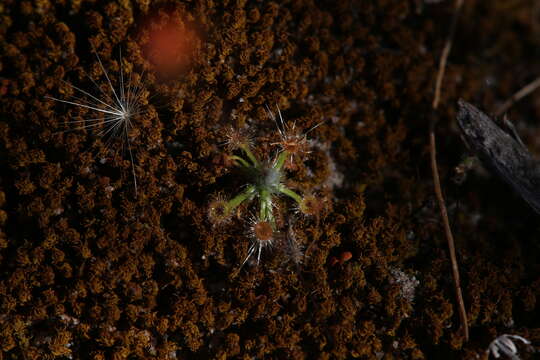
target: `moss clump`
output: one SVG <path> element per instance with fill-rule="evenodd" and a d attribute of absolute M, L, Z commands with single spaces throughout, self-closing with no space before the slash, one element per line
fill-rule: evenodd
<path fill-rule="evenodd" d="M 459 254 L 464 295 L 471 326 L 471 342 L 464 344 L 460 335 L 446 247 L 433 196 L 426 142 L 436 65 L 447 34 L 454 3 L 391 0 L 326 2 L 309 0 L 255 2 L 241 1 L 2 1 L 0 5 L 0 196 L 0 297 L 0 355 L 1 359 L 88 358 L 264 358 L 379 359 L 383 358 L 469 359 L 484 353 L 491 340 L 503 333 L 517 333 L 537 344 L 540 340 L 538 238 L 537 219 L 501 184 L 474 172 L 459 187 L 449 182 L 464 150 L 454 125 L 455 102 L 460 96 L 491 110 L 538 74 L 534 49 L 539 48 L 538 28 L 528 1 L 465 2 L 447 69 L 438 119 L 439 164 Z M 238 266 L 250 249 L 243 233 L 248 203 L 236 207 L 228 226 L 216 230 L 207 220 L 209 194 L 238 189 L 248 177 L 231 174 L 230 159 L 218 144 L 224 140 L 223 129 L 257 129 L 258 145 L 250 149 L 258 159 L 274 159 L 275 144 L 283 141 L 263 107 L 276 102 L 303 131 L 325 121 L 311 136 L 309 156 L 286 159 L 280 181 L 304 195 L 328 199 L 319 217 L 291 219 L 289 197 L 274 197 L 279 209 L 272 212 L 282 237 L 287 238 L 292 224 L 294 239 L 304 250 L 303 263 L 296 268 L 284 264 L 291 254 L 286 246 L 278 247 L 262 266 L 237 273 Z M 89 43 L 93 44 L 106 67 L 117 71 L 116 50 L 121 46 L 126 69 L 146 69 L 149 110 L 140 121 L 134 142 L 140 197 L 123 190 L 130 181 L 130 164 L 120 155 L 108 154 L 103 143 L 82 132 L 58 135 L 59 125 L 77 115 L 67 107 L 55 106 L 43 96 L 68 91 L 62 79 L 81 84 L 100 73 Z M 183 64 L 161 73 L 150 55 L 153 36 L 170 27 L 189 30 L 190 50 L 166 65 Z M 513 108 L 513 117 L 525 126 L 524 141 L 537 153 L 538 129 L 532 120 L 540 113 L 533 96 Z M 412 302 L 396 278 L 396 271 L 419 279 Z M 344 253 L 350 259 L 332 265 Z"/>

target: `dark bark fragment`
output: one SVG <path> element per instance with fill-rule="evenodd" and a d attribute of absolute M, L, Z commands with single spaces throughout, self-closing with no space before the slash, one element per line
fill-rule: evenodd
<path fill-rule="evenodd" d="M 492 119 L 474 106 L 460 99 L 457 119 L 465 141 L 470 148 L 490 170 L 501 178 L 513 188 L 536 212 L 540 214 L 540 174 L 538 165 L 512 128 L 506 131 Z"/>

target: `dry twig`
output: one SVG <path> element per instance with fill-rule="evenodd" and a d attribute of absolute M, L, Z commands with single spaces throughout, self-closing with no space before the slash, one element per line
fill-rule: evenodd
<path fill-rule="evenodd" d="M 540 87 L 540 76 L 533 81 L 522 88 L 517 92 L 513 95 L 499 107 L 495 113 L 495 116 L 499 117 L 500 116 L 507 112 L 509 108 L 524 97 L 528 95 Z"/>
<path fill-rule="evenodd" d="M 457 302 L 459 309 L 459 314 L 465 341 L 468 341 L 469 335 L 467 316 L 463 299 L 460 283 L 459 271 L 456 257 L 454 240 L 450 225 L 446 207 L 441 187 L 436 156 L 436 140 L 434 131 L 435 125 L 433 120 L 430 126 L 430 145 L 431 165 L 436 196 L 439 204 L 441 215 L 443 221 L 451 259 L 453 276 Z M 440 100 L 442 82 L 446 66 L 448 56 L 450 52 L 459 14 L 463 4 L 464 0 L 456 0 L 455 6 L 455 10 L 451 25 L 450 31 L 446 40 L 439 64 L 438 74 L 437 75 L 434 99 L 432 105 L 433 111 L 437 110 Z"/>

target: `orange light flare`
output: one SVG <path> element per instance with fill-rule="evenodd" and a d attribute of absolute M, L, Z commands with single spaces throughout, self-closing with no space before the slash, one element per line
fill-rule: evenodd
<path fill-rule="evenodd" d="M 143 47 L 143 53 L 145 57 L 156 69 L 159 74 L 166 77 L 178 74 L 186 69 L 190 64 L 196 49 L 200 44 L 200 38 L 196 30 L 196 26 L 175 16 L 161 18 L 156 16 L 147 22 L 147 24 L 143 29 L 141 35 Z"/>

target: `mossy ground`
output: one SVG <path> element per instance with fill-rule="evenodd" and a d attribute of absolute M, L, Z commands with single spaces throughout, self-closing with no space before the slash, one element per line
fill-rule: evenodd
<path fill-rule="evenodd" d="M 460 19 L 443 86 L 442 106 L 436 115 L 431 109 L 436 68 L 453 13 L 453 1 L 425 4 L 421 0 L 327 1 L 101 1 L 3 0 L 0 5 L 0 359 L 90 358 L 101 359 L 175 358 L 308 359 L 475 359 L 499 333 L 517 333 L 538 344 L 540 340 L 540 250 L 538 217 L 498 179 L 473 171 L 461 186 L 450 181 L 465 151 L 454 120 L 459 96 L 489 111 L 539 74 L 540 16 L 531 1 L 467 1 Z M 326 199 L 326 207 L 317 219 L 299 217 L 294 225 L 296 239 L 307 250 L 301 266 L 295 266 L 280 247 L 264 253 L 264 263 L 237 271 L 249 248 L 245 222 L 250 210 L 244 207 L 228 225 L 217 229 L 206 218 L 211 195 L 220 192 L 235 194 L 245 181 L 226 166 L 223 129 L 249 127 L 258 137 L 257 154 L 272 153 L 278 134 L 265 112 L 265 105 L 279 104 L 286 118 L 305 129 L 324 121 L 312 134 L 312 154 L 288 169 L 288 186 L 303 193 L 313 191 Z M 60 80 L 92 88 L 82 70 L 102 81 L 90 41 L 111 73 L 118 73 L 118 48 L 135 74 L 146 70 L 148 113 L 137 119 L 132 141 L 140 195 L 134 196 L 130 164 L 120 151 L 107 150 L 100 139 L 85 131 L 61 132 L 61 123 L 80 116 L 79 110 L 46 100 L 44 96 L 64 96 L 70 88 Z M 471 328 L 471 340 L 464 345 L 460 333 L 447 248 L 433 191 L 429 165 L 427 134 L 431 116 L 438 118 L 439 164 L 456 239 L 464 295 Z M 152 29 L 172 24 L 182 29 L 184 57 L 158 71 L 150 50 Z M 511 117 L 534 153 L 540 155 L 538 95 L 533 95 L 511 109 Z M 278 205 L 283 228 L 292 217 L 291 202 L 283 197 Z M 414 287 L 413 275 L 418 281 L 413 298 L 405 286 Z"/>

